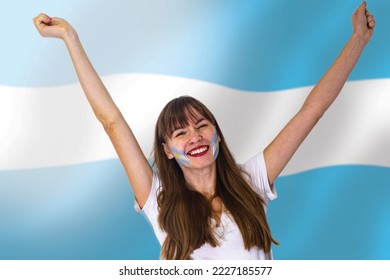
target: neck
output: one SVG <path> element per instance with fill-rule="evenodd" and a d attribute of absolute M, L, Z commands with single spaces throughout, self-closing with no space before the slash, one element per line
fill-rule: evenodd
<path fill-rule="evenodd" d="M 207 197 L 210 198 L 214 196 L 216 191 L 216 165 L 214 162 L 210 167 L 199 169 L 192 169 L 182 168 L 184 176 L 186 180 L 193 188 Z"/>

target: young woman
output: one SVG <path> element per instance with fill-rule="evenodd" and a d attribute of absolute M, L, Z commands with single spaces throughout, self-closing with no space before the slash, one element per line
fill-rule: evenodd
<path fill-rule="evenodd" d="M 167 104 L 160 114 L 156 124 L 154 152 L 156 171 L 150 166 L 130 128 L 91 64 L 73 27 L 62 18 L 54 18 L 41 14 L 34 18 L 34 24 L 42 36 L 59 38 L 64 41 L 69 52 L 82 87 L 94 112 L 110 138 L 123 165 L 134 193 L 138 208 L 143 210 L 151 223 L 162 246 L 161 259 L 272 259 L 271 245 L 276 242 L 272 235 L 266 219 L 266 208 L 268 201 L 276 197 L 273 183 L 309 133 L 338 95 L 362 52 L 372 36 L 375 23 L 374 17 L 366 10 L 366 5 L 364 1 L 356 10 L 352 17 L 353 34 L 338 57 L 316 86 L 311 91 L 300 110 L 264 150 L 242 165 L 237 164 L 231 154 L 216 120 L 210 111 L 199 101 L 187 96 L 178 97 Z"/>

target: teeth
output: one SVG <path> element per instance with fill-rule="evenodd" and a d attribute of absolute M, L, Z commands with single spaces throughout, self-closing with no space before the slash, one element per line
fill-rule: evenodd
<path fill-rule="evenodd" d="M 207 147 L 202 147 L 204 148 L 200 148 L 196 150 L 190 152 L 190 155 L 193 155 L 201 153 L 207 150 Z"/>

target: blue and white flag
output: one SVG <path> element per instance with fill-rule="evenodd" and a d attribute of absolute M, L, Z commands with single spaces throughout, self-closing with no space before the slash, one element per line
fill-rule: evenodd
<path fill-rule="evenodd" d="M 159 113 L 168 100 L 181 95 L 191 95 L 205 103 L 215 115 L 219 122 L 229 146 L 240 164 L 264 148 L 300 108 L 306 96 L 336 58 L 352 34 L 351 15 L 361 2 L 356 0 L 236 1 L 179 0 L 163 1 L 98 1 L 87 0 L 29 1 L 7 2 L 1 13 L 0 80 L 0 259 L 158 259 L 160 247 L 147 220 L 133 209 L 134 198 L 125 173 L 106 134 L 94 115 L 83 93 L 64 44 L 58 40 L 41 38 L 31 20 L 41 12 L 64 18 L 75 27 L 92 62 L 136 135 L 145 154 L 149 156 L 152 150 L 154 125 Z M 275 259 L 390 259 L 390 35 L 389 0 L 368 1 L 368 8 L 375 16 L 377 25 L 373 35 L 339 97 L 307 138 L 276 182 L 279 198 L 269 204 L 268 217 L 273 235 L 281 244 L 273 248 Z"/>

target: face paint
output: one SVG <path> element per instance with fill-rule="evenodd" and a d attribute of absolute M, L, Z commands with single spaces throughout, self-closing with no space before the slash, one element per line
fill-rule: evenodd
<path fill-rule="evenodd" d="M 174 147 L 171 147 L 171 152 L 173 153 L 175 160 L 179 163 L 177 164 L 182 165 L 189 166 L 191 161 L 188 157 L 184 152 L 179 150 Z M 216 159 L 218 155 L 219 151 L 219 138 L 217 134 L 216 130 L 214 130 L 214 133 L 212 138 L 210 142 L 213 154 L 214 159 Z"/>
<path fill-rule="evenodd" d="M 214 134 L 211 140 L 211 144 L 213 152 L 214 159 L 216 159 L 218 155 L 219 151 L 219 138 L 216 132 L 216 131 L 215 129 Z"/>
<path fill-rule="evenodd" d="M 174 155 L 175 158 L 179 165 L 188 165 L 190 164 L 190 160 L 184 152 L 180 151 L 177 149 L 173 147 L 171 147 L 171 150 Z"/>

